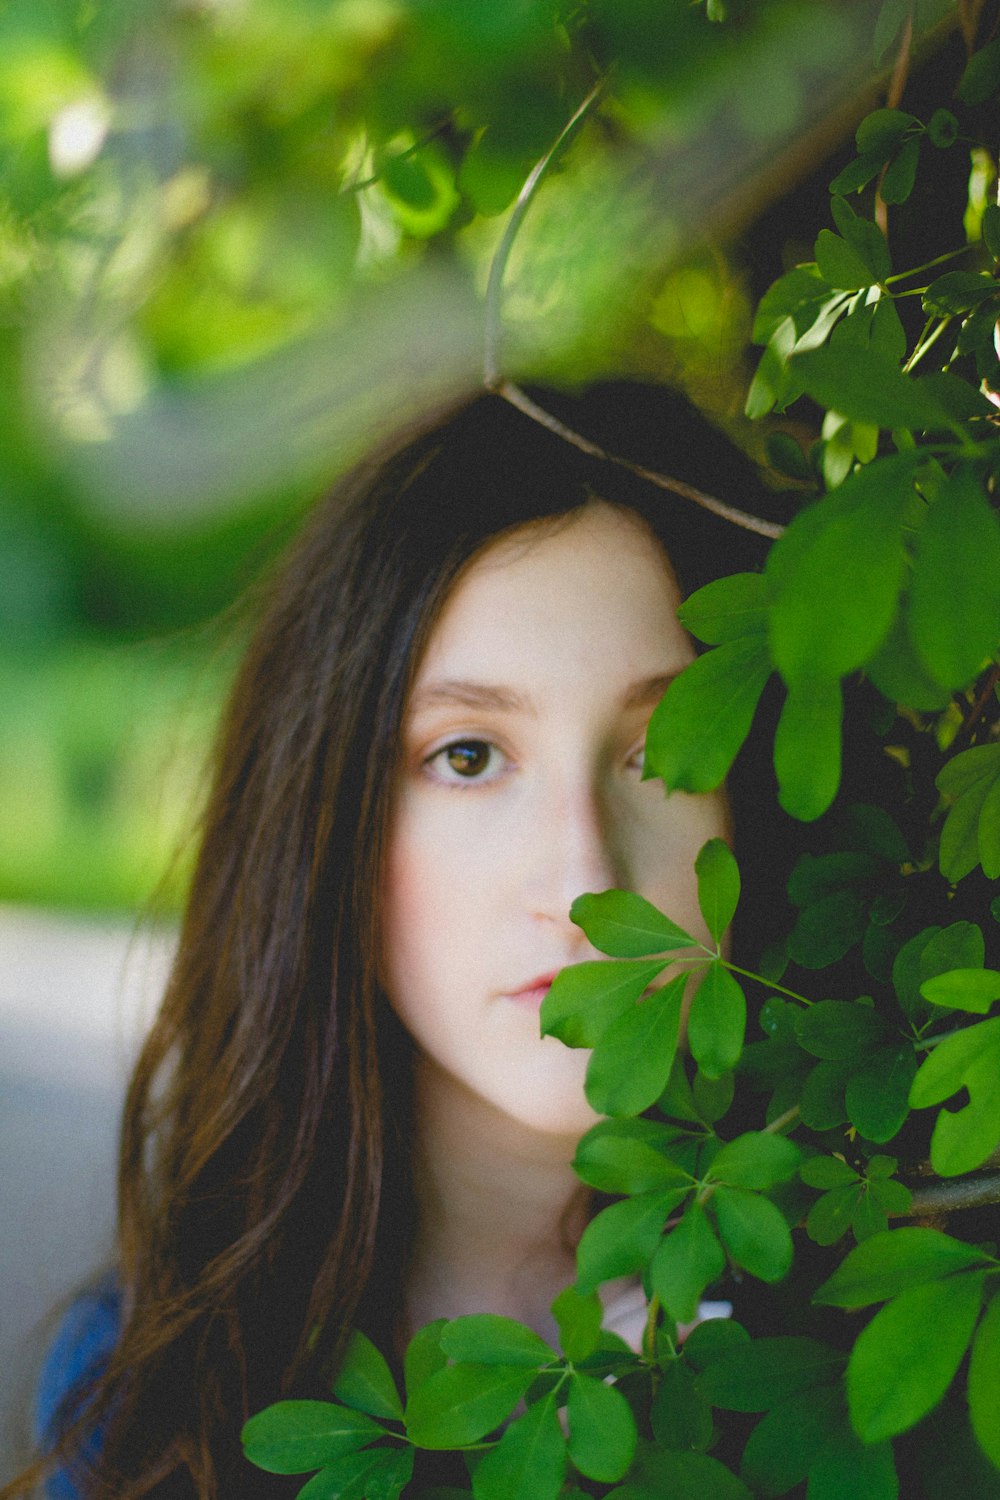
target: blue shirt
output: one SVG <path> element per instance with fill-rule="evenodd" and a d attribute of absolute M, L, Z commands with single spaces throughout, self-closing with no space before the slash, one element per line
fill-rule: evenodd
<path fill-rule="evenodd" d="M 120 1298 L 114 1276 L 110 1274 L 91 1290 L 78 1297 L 69 1308 L 61 1323 L 43 1364 L 36 1393 L 35 1410 L 35 1429 L 37 1441 L 44 1447 L 49 1446 L 58 1434 L 57 1420 L 60 1403 L 77 1381 L 97 1377 L 106 1365 L 117 1340 L 120 1328 Z M 47 1500 L 79 1500 L 79 1489 L 62 1469 L 53 1472 L 44 1486 Z M 98 1428 L 88 1439 L 82 1452 L 92 1459 L 100 1450 L 101 1434 Z"/>

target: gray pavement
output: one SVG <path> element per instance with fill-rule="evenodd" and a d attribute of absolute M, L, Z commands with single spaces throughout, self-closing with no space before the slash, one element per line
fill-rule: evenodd
<path fill-rule="evenodd" d="M 139 932 L 134 923 L 89 920 L 0 905 L 0 1483 L 10 1478 L 23 1460 L 32 1387 L 58 1304 L 110 1257 L 112 1244 L 116 1136 L 122 1096 L 132 1057 L 162 989 L 172 943 L 170 933 Z"/>

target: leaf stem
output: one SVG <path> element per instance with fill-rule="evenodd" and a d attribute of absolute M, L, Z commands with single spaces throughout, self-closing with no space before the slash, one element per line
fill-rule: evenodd
<path fill-rule="evenodd" d="M 728 970 L 734 973 L 759 983 L 776 992 L 787 996 L 808 1006 L 814 1004 L 812 1000 L 776 982 L 740 967 L 727 960 L 720 960 Z"/>
<path fill-rule="evenodd" d="M 800 1116 L 800 1105 L 794 1105 L 788 1109 L 764 1127 L 762 1133 L 778 1133 L 787 1125 L 795 1121 Z"/>
<path fill-rule="evenodd" d="M 895 273 L 885 278 L 882 284 L 888 286 L 899 281 L 924 272 L 968 252 L 971 246 L 963 246 L 956 249 L 946 252 L 923 264 L 902 272 Z"/>
<path fill-rule="evenodd" d="M 644 1358 L 650 1363 L 655 1363 L 655 1344 L 656 1330 L 661 1304 L 659 1297 L 655 1293 L 650 1300 L 642 1338 L 642 1350 Z"/>
<path fill-rule="evenodd" d="M 946 316 L 940 320 L 937 327 L 925 339 L 922 335 L 913 352 L 902 368 L 904 373 L 909 373 L 923 356 L 934 344 L 947 328 L 951 321 L 951 316 Z"/>

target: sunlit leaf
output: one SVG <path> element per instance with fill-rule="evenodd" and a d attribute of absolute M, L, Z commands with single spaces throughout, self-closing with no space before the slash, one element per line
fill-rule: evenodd
<path fill-rule="evenodd" d="M 568 1450 L 573 1463 L 587 1477 L 603 1483 L 612 1483 L 622 1478 L 631 1464 L 637 1441 L 636 1423 L 628 1403 L 618 1390 L 585 1374 L 575 1373 L 570 1381 L 567 1409 L 569 1428 Z"/>

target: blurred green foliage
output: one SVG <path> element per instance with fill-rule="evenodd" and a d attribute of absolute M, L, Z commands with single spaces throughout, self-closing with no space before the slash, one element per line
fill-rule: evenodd
<path fill-rule="evenodd" d="M 853 126 L 878 67 L 871 56 L 876 0 L 302 0 L 4 0 L 0 10 L 0 626 L 5 758 L 0 896 L 117 903 L 140 900 L 155 860 L 130 854 L 115 874 L 112 848 L 150 848 L 145 813 L 157 781 L 138 772 L 156 738 L 158 680 L 199 655 L 191 644 L 163 649 L 171 669 L 122 644 L 185 630 L 215 616 L 262 567 L 312 495 L 389 424 L 482 378 L 486 281 L 513 202 L 530 171 L 597 83 L 602 90 L 581 129 L 550 169 L 514 244 L 495 317 L 504 373 L 571 384 L 614 374 L 680 383 L 720 419 L 738 429 L 747 377 L 752 288 L 733 233 Z M 21 700 L 49 724 L 46 753 L 20 754 Z M 106 723 L 89 738 L 71 704 L 82 696 L 89 711 L 106 695 Z M 124 683 L 63 696 L 67 684 L 121 671 Z M 921 33 L 949 11 L 948 0 L 920 0 Z"/>

